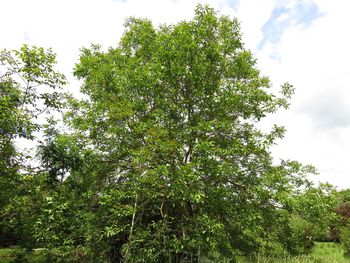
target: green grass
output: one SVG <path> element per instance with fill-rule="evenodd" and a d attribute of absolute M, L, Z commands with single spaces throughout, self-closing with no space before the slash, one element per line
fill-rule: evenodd
<path fill-rule="evenodd" d="M 276 258 L 259 256 L 254 258 L 241 258 L 237 261 L 240 263 L 350 263 L 350 258 L 344 258 L 344 252 L 341 245 L 335 243 L 327 242 L 316 242 L 315 246 L 312 251 L 309 255 L 305 255 L 294 257 L 287 256 Z M 0 263 L 8 263 L 23 262 L 34 263 L 45 262 L 44 250 L 37 250 L 30 252 L 24 250 L 19 248 L 7 248 L 5 249 L 0 249 Z M 225 260 L 223 259 L 216 262 L 231 262 L 227 259 Z M 201 260 L 204 262 L 215 262 L 208 260 Z M 21 256 L 24 261 L 18 261 Z"/>
<path fill-rule="evenodd" d="M 14 261 L 12 259 L 14 256 L 15 249 L 5 248 L 4 249 L 0 249 L 0 262 L 2 263 L 4 262 L 5 263 Z"/>
<path fill-rule="evenodd" d="M 350 258 L 345 258 L 344 255 L 344 250 L 343 250 L 341 245 L 339 244 L 328 242 L 317 242 L 310 256 L 311 257 L 318 263 L 337 263 L 350 262 Z"/>
<path fill-rule="evenodd" d="M 294 257 L 288 256 L 276 258 L 270 257 L 263 257 L 263 256 L 252 258 L 243 258 L 239 259 L 238 263 L 350 263 L 350 258 L 344 258 L 344 252 L 341 245 L 339 244 L 328 242 L 316 242 L 314 247 L 310 254 L 306 255 L 296 256 Z"/>
<path fill-rule="evenodd" d="M 44 251 L 41 250 L 27 251 L 23 249 L 16 247 L 12 247 L 14 248 L 6 248 L 0 249 L 0 263 L 14 263 L 18 262 L 39 263 L 43 263 L 45 262 L 45 258 Z"/>

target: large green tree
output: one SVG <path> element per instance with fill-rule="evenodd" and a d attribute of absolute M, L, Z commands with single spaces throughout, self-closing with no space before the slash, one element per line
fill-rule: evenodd
<path fill-rule="evenodd" d="M 263 118 L 281 107 L 287 108 L 289 98 L 294 91 L 290 84 L 283 84 L 280 98 L 268 91 L 271 84 L 268 78 L 261 75 L 250 52 L 244 48 L 237 19 L 219 15 L 212 9 L 206 6 L 198 6 L 193 20 L 154 28 L 150 20 L 130 18 L 126 23 L 126 30 L 117 47 L 104 52 L 96 45 L 82 50 L 80 60 L 75 69 L 75 75 L 83 81 L 82 92 L 89 97 L 85 100 L 70 99 L 70 111 L 66 116 L 66 121 L 74 131 L 82 152 L 92 152 L 95 160 L 80 178 L 89 177 L 93 182 L 89 194 L 95 205 L 88 223 L 87 239 L 90 243 L 95 259 L 108 257 L 112 261 L 138 262 L 144 260 L 149 262 L 179 260 L 194 260 L 213 251 L 232 256 L 239 252 L 251 253 L 267 247 L 277 239 L 276 226 L 281 223 L 280 210 L 290 205 L 289 193 L 304 183 L 304 174 L 310 171 L 296 162 L 283 162 L 277 165 L 273 164 L 270 149 L 277 139 L 283 136 L 284 128 L 276 126 L 272 127 L 271 132 L 265 133 L 258 129 L 256 124 Z M 79 174 L 77 168 L 70 173 Z"/>

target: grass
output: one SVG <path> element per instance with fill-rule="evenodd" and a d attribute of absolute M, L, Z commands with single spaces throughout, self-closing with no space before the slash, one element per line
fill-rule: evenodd
<path fill-rule="evenodd" d="M 32 263 L 43 263 L 45 262 L 45 258 L 44 251 L 42 250 L 27 251 L 21 248 L 15 247 L 11 247 L 13 248 L 4 248 L 0 249 L 0 263 L 8 263 L 25 262 Z"/>
<path fill-rule="evenodd" d="M 318 263 L 341 263 L 350 262 L 350 258 L 345 258 L 344 255 L 344 250 L 343 250 L 341 245 L 336 243 L 326 242 L 317 242 L 310 256 L 311 257 Z"/>
<path fill-rule="evenodd" d="M 266 257 L 261 256 L 254 258 L 240 258 L 237 263 L 350 263 L 350 258 L 344 258 L 344 252 L 341 245 L 335 243 L 327 242 L 316 242 L 315 246 L 312 251 L 309 255 L 305 255 L 294 257 L 287 256 L 278 258 Z M 5 248 L 0 250 L 0 263 L 8 263 L 23 262 L 34 263 L 45 262 L 45 257 L 42 250 L 28 251 L 18 248 Z M 227 259 L 218 261 L 219 262 L 231 262 Z M 205 261 L 202 262 L 214 262 L 212 261 Z"/>
<path fill-rule="evenodd" d="M 239 259 L 238 263 L 350 263 L 350 258 L 344 258 L 344 252 L 340 244 L 329 242 L 316 242 L 314 247 L 310 254 L 306 255 L 296 256 L 294 257 L 288 256 L 276 258 L 268 257 L 262 257 L 264 256 L 253 258 L 255 259 L 243 258 Z"/>

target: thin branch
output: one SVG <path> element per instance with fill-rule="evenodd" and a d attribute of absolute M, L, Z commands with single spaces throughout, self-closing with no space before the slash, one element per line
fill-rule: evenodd
<path fill-rule="evenodd" d="M 129 260 L 130 243 L 132 239 L 134 227 L 135 225 L 135 220 L 137 211 L 138 199 L 138 195 L 136 191 L 135 196 L 134 209 L 132 217 L 130 230 L 129 233 L 128 241 L 128 245 L 126 249 L 125 256 L 125 263 L 127 263 Z"/>

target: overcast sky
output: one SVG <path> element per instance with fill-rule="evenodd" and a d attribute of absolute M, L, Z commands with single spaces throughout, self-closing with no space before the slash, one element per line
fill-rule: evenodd
<path fill-rule="evenodd" d="M 246 48 L 250 49 L 258 60 L 258 66 L 264 75 L 268 75 L 276 88 L 286 81 L 294 85 L 296 92 L 289 111 L 282 112 L 268 119 L 265 123 L 276 123 L 287 127 L 286 135 L 272 151 L 276 159 L 295 159 L 307 164 L 314 164 L 320 173 L 317 180 L 331 183 L 341 188 L 350 187 L 349 167 L 350 161 L 350 63 L 350 0 L 210 0 L 204 1 L 178 0 L 0 0 L 1 13 L 0 18 L 0 49 L 18 49 L 23 43 L 52 48 L 58 55 L 58 68 L 66 74 L 70 82 L 69 90 L 79 90 L 78 84 L 73 78 L 71 72 L 78 58 L 80 48 L 91 43 L 101 44 L 105 49 L 116 45 L 123 32 L 123 24 L 126 17 L 133 16 L 151 19 L 155 25 L 192 19 L 196 3 L 207 3 L 222 14 L 237 17 L 240 21 Z"/>

